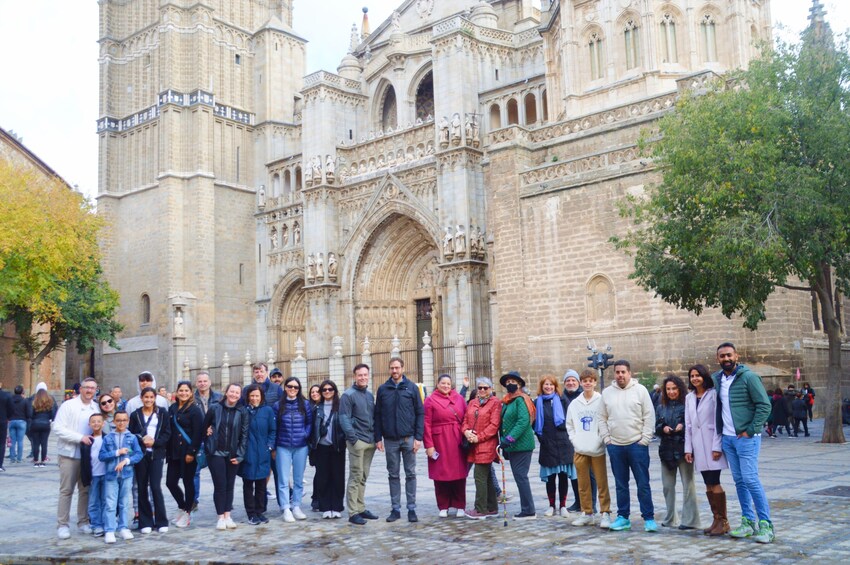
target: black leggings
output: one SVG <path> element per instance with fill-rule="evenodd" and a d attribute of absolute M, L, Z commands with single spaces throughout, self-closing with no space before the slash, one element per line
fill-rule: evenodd
<path fill-rule="evenodd" d="M 558 480 L 558 490 L 560 494 L 560 507 L 566 506 L 566 501 L 568 493 L 569 479 L 566 473 L 559 473 L 556 475 L 554 474 L 547 476 L 546 488 L 550 506 L 555 506 L 555 501 L 556 487 L 555 480 L 557 476 Z"/>
<path fill-rule="evenodd" d="M 33 450 L 34 462 L 43 462 L 47 456 L 47 448 L 50 431 L 49 429 L 44 431 L 31 431 L 31 439 Z"/>
<path fill-rule="evenodd" d="M 701 472 L 705 486 L 715 486 L 720 484 L 720 480 L 721 470 L 710 470 Z"/>
<path fill-rule="evenodd" d="M 234 465 L 230 463 L 230 459 L 222 456 L 212 455 L 207 455 L 208 466 L 214 485 L 214 493 L 213 495 L 216 512 L 219 516 L 232 510 L 233 506 L 235 479 L 237 474 L 238 465 Z"/>
<path fill-rule="evenodd" d="M 196 459 L 190 463 L 186 463 L 184 458 L 169 460 L 166 477 L 166 485 L 172 496 L 176 502 L 179 509 L 187 512 L 191 512 L 195 495 L 194 477 L 197 465 Z M 182 491 L 179 484 L 181 479 L 183 483 L 183 489 Z"/>

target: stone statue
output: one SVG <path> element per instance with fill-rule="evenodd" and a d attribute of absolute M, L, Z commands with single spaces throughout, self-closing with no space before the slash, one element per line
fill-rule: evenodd
<path fill-rule="evenodd" d="M 316 277 L 319 281 L 323 281 L 325 277 L 324 272 L 324 254 L 320 252 L 317 256 L 315 264 L 316 266 Z"/>
<path fill-rule="evenodd" d="M 286 224 L 284 224 L 281 228 L 280 234 L 280 238 L 281 246 L 285 248 L 288 244 L 288 228 Z"/>
<path fill-rule="evenodd" d="M 301 230 L 300 226 L 298 222 L 295 222 L 293 229 L 293 237 L 294 245 L 299 245 L 301 242 Z"/>
<path fill-rule="evenodd" d="M 184 320 L 182 316 L 182 310 L 178 308 L 176 311 L 175 316 L 173 320 L 173 331 L 174 337 L 178 337 L 180 338 L 185 337 L 184 324 Z"/>
<path fill-rule="evenodd" d="M 263 209 L 266 204 L 266 196 L 264 186 L 261 184 L 257 192 L 258 198 L 258 208 Z"/>
<path fill-rule="evenodd" d="M 474 113 L 470 114 L 466 114 L 465 121 L 465 130 L 466 142 L 476 147 L 478 146 L 478 127 L 476 118 Z"/>
<path fill-rule="evenodd" d="M 444 147 L 448 145 L 449 139 L 449 122 L 445 116 L 440 120 L 439 131 L 439 138 L 441 146 Z"/>
<path fill-rule="evenodd" d="M 459 144 L 461 139 L 461 120 L 459 114 L 455 113 L 452 118 L 451 125 L 451 140 L 454 145 Z"/>
<path fill-rule="evenodd" d="M 312 175 L 314 179 L 314 182 L 321 183 L 322 179 L 322 169 L 321 158 L 318 156 L 314 156 L 311 163 Z"/>
<path fill-rule="evenodd" d="M 485 247 L 484 234 L 479 226 L 478 226 L 475 237 L 477 244 L 476 243 L 479 258 L 483 258 L 485 254 Z"/>
<path fill-rule="evenodd" d="M 455 253 L 458 257 L 462 257 L 466 252 L 466 236 L 461 225 L 456 225 L 456 231 L 454 235 L 454 249 Z"/>
<path fill-rule="evenodd" d="M 313 254 L 309 254 L 307 257 L 307 277 L 308 281 L 314 281 L 316 278 L 316 264 L 315 259 Z"/>
<path fill-rule="evenodd" d="M 352 24 L 350 36 L 349 48 L 348 53 L 353 53 L 356 49 L 360 42 L 360 35 L 356 24 Z"/>
<path fill-rule="evenodd" d="M 330 252 L 327 259 L 327 269 L 330 280 L 335 281 L 337 277 L 337 270 L 338 266 L 336 257 L 334 253 Z"/>
<path fill-rule="evenodd" d="M 276 250 L 279 246 L 278 235 L 277 229 L 273 227 L 270 234 L 271 246 L 272 250 Z"/>
<path fill-rule="evenodd" d="M 393 31 L 400 31 L 400 14 L 397 10 L 392 13 L 391 19 Z"/>
<path fill-rule="evenodd" d="M 334 178 L 335 174 L 335 163 L 331 155 L 327 155 L 325 165 L 326 176 L 328 180 L 328 182 L 332 182 Z"/>
<path fill-rule="evenodd" d="M 445 233 L 443 239 L 443 253 L 447 260 L 449 260 L 453 257 L 454 253 L 453 242 L 453 237 L 450 227 L 445 227 Z"/>
<path fill-rule="evenodd" d="M 313 180 L 313 175 L 311 165 L 310 167 L 308 163 L 304 168 L 304 181 L 306 187 L 312 186 Z"/>

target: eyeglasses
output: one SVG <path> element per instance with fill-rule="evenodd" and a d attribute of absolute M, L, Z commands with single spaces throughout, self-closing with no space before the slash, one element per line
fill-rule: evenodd
<path fill-rule="evenodd" d="M 477 389 L 480 390 L 488 390 L 491 388 L 488 386 L 478 386 Z"/>
<path fill-rule="evenodd" d="M 325 393 L 326 392 L 333 392 L 335 391 L 331 388 L 325 388 L 321 389 L 321 392 Z"/>
<path fill-rule="evenodd" d="M 289 389 L 300 390 L 300 386 L 294 385 L 286 385 L 285 388 Z"/>
<path fill-rule="evenodd" d="M 107 399 L 100 402 L 100 405 L 103 406 L 110 404 L 112 404 L 115 402 L 111 399 Z"/>

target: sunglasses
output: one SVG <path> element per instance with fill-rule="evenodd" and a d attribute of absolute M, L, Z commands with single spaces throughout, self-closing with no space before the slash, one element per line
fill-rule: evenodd
<path fill-rule="evenodd" d="M 99 405 L 104 406 L 108 404 L 113 404 L 114 401 L 110 399 L 106 400 L 104 400 L 99 403 L 101 404 Z"/>
<path fill-rule="evenodd" d="M 290 389 L 300 390 L 301 387 L 296 385 L 286 385 L 285 388 Z"/>
<path fill-rule="evenodd" d="M 480 390 L 488 390 L 491 388 L 488 386 L 478 386 L 477 389 Z"/>
<path fill-rule="evenodd" d="M 330 388 L 325 388 L 321 389 L 321 392 L 334 392 L 334 389 Z"/>

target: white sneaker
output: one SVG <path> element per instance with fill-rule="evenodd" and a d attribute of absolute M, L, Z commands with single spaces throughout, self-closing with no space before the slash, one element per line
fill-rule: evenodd
<path fill-rule="evenodd" d="M 611 522 L 611 516 L 610 512 L 606 512 L 601 514 L 601 518 L 599 523 L 599 527 L 603 529 L 609 529 Z"/>
<path fill-rule="evenodd" d="M 462 508 L 458 508 L 456 513 L 456 517 L 459 518 L 465 517 L 466 515 L 465 510 Z"/>
<path fill-rule="evenodd" d="M 298 520 L 305 520 L 307 517 L 302 511 L 300 507 L 297 506 L 292 508 L 292 515 Z"/>
<path fill-rule="evenodd" d="M 189 526 L 191 522 L 191 514 L 184 512 L 178 519 L 175 524 L 177 528 L 185 528 Z"/>
<path fill-rule="evenodd" d="M 237 528 L 237 524 L 231 517 L 227 517 L 226 519 L 225 517 L 226 528 L 229 529 L 235 529 Z"/>
<path fill-rule="evenodd" d="M 130 530 L 125 528 L 121 530 L 117 533 L 120 535 L 123 540 L 129 540 L 134 539 L 134 536 Z"/>
<path fill-rule="evenodd" d="M 559 512 L 560 516 L 565 518 L 569 517 L 569 513 L 566 507 L 565 506 L 561 506 Z"/>
<path fill-rule="evenodd" d="M 285 508 L 283 514 L 283 518 L 285 522 L 295 522 L 296 520 L 294 516 L 292 510 L 289 509 L 289 508 Z"/>
<path fill-rule="evenodd" d="M 88 535 L 92 534 L 93 530 L 89 524 L 84 524 L 78 528 L 79 532 L 83 534 Z"/>
<path fill-rule="evenodd" d="M 220 517 L 217 521 L 216 528 L 218 530 L 226 530 L 227 528 L 227 524 L 225 519 Z"/>
<path fill-rule="evenodd" d="M 171 519 L 170 522 L 171 523 L 176 525 L 181 519 L 185 513 L 183 510 L 180 510 L 175 518 Z"/>
<path fill-rule="evenodd" d="M 549 517 L 554 515 L 555 513 L 555 508 L 552 506 L 551 506 L 545 511 L 544 516 L 545 516 Z"/>
<path fill-rule="evenodd" d="M 158 528 L 158 532 L 161 533 L 167 533 L 169 530 L 170 529 L 166 526 Z"/>
<path fill-rule="evenodd" d="M 324 519 L 331 519 L 333 516 L 333 512 L 331 511 L 324 511 L 322 517 Z"/>
<path fill-rule="evenodd" d="M 65 526 L 62 526 L 57 529 L 57 535 L 59 539 L 68 539 L 72 536 L 71 535 L 69 527 Z"/>
<path fill-rule="evenodd" d="M 144 527 L 146 528 L 141 528 L 140 531 L 143 534 L 149 534 L 152 532 L 152 528 L 150 527 Z"/>
<path fill-rule="evenodd" d="M 336 511 L 332 511 L 332 518 L 334 519 L 338 519 L 342 518 L 342 516 L 341 512 Z"/>
<path fill-rule="evenodd" d="M 104 542 L 107 544 L 112 544 L 116 543 L 116 538 L 114 532 L 105 532 L 104 537 Z"/>
<path fill-rule="evenodd" d="M 589 525 L 593 523 L 593 514 L 581 514 L 579 517 L 571 522 L 571 525 L 576 526 L 584 526 Z"/>
<path fill-rule="evenodd" d="M 447 518 L 448 516 L 448 510 L 446 509 L 443 509 L 439 510 L 439 517 L 442 518 Z"/>

